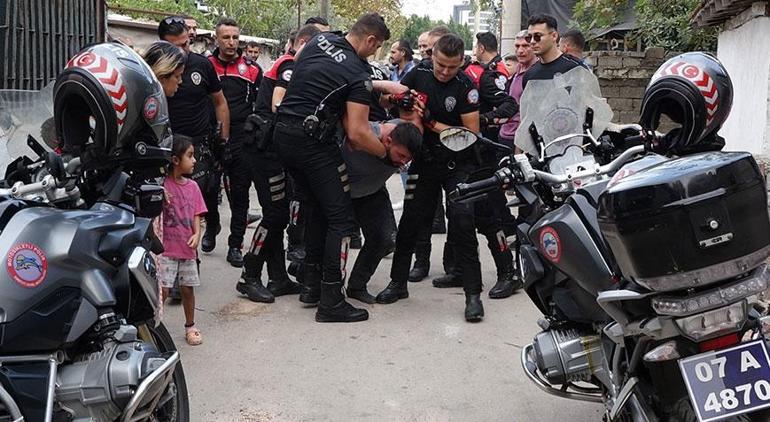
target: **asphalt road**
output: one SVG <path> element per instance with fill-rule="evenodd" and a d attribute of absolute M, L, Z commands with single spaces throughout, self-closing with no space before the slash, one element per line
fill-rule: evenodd
<path fill-rule="evenodd" d="M 255 304 L 238 295 L 234 288 L 240 272 L 225 262 L 227 228 L 219 236 L 217 249 L 201 262 L 202 285 L 197 291 L 197 323 L 203 334 L 204 344 L 193 348 L 185 343 L 181 306 L 167 305 L 163 317 L 181 351 L 190 395 L 192 421 L 600 421 L 601 406 L 558 398 L 545 394 L 529 382 L 519 366 L 520 349 L 540 330 L 535 323 L 540 314 L 522 292 L 503 300 L 484 299 L 486 318 L 476 325 L 463 321 L 464 297 L 461 289 L 434 289 L 428 280 L 410 284 L 410 298 L 390 305 L 365 305 L 353 300 L 356 306 L 366 306 L 370 313 L 370 321 L 351 324 L 321 324 L 314 322 L 314 308 L 304 307 L 295 296 L 279 297 L 274 304 Z M 483 276 L 486 290 L 494 284 L 495 268 L 490 255 L 480 238 Z M 375 294 L 387 285 L 391 260 L 385 259 L 370 283 L 370 292 Z M 394 202 L 404 195 L 397 177 L 393 177 L 388 183 Z M 441 247 L 433 249 L 431 276 L 439 275 Z M 435 235 L 433 245 L 443 245 L 444 235 Z M 223 219 L 230 213 L 223 205 Z M 252 208 L 258 208 L 252 193 Z"/>

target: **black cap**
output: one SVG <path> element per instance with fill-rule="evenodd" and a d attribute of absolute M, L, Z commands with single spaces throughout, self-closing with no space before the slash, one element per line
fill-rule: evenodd
<path fill-rule="evenodd" d="M 169 16 L 160 21 L 158 28 L 158 35 L 160 39 L 164 39 L 165 35 L 179 35 L 187 30 L 187 29 L 184 17 L 180 16 Z"/>
<path fill-rule="evenodd" d="M 326 26 L 330 26 L 328 20 L 320 16 L 314 16 L 316 17 L 311 17 L 309 18 L 305 21 L 305 25 L 314 24 L 318 24 Z"/>

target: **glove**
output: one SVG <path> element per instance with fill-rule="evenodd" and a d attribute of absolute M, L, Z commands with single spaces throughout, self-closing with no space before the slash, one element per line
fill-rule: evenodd
<path fill-rule="evenodd" d="M 480 115 L 479 118 L 479 123 L 481 128 L 485 128 L 488 127 L 489 123 L 489 121 L 488 117 L 484 115 Z"/>
<path fill-rule="evenodd" d="M 412 111 L 414 106 L 414 97 L 410 91 L 406 91 L 398 94 L 392 94 L 388 99 L 390 103 L 406 111 Z"/>

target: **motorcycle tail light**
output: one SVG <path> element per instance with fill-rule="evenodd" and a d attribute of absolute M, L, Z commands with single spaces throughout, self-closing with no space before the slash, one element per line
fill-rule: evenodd
<path fill-rule="evenodd" d="M 709 340 L 699 343 L 700 352 L 704 352 L 721 349 L 735 344 L 739 342 L 739 338 L 737 333 L 732 333 L 727 335 Z"/>
<path fill-rule="evenodd" d="M 696 342 L 700 342 L 730 332 L 736 331 L 742 327 L 747 317 L 746 304 L 745 300 L 724 307 L 699 314 L 675 320 L 676 325 L 684 336 Z"/>
<path fill-rule="evenodd" d="M 714 289 L 686 297 L 665 296 L 652 298 L 653 309 L 660 315 L 681 316 L 690 315 L 726 305 L 752 295 L 769 295 L 768 286 L 770 286 L 770 270 L 764 265 L 755 270 L 750 276 L 730 285 Z"/>

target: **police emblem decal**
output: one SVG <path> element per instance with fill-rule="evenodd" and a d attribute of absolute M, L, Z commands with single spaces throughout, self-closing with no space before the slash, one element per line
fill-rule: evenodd
<path fill-rule="evenodd" d="M 238 65 L 238 71 L 240 75 L 245 75 L 245 74 L 247 70 L 247 65 L 243 63 L 242 63 Z"/>
<path fill-rule="evenodd" d="M 455 107 L 457 102 L 455 98 L 455 97 L 450 96 L 445 99 L 445 107 L 448 112 L 452 112 Z"/>
<path fill-rule="evenodd" d="M 33 243 L 22 243 L 16 245 L 11 248 L 7 255 L 6 268 L 8 273 L 14 281 L 23 287 L 32 288 L 39 286 L 44 280 L 47 274 L 47 269 L 48 265 L 45 253 Z"/>
<path fill-rule="evenodd" d="M 505 85 L 507 81 L 506 77 L 502 75 L 500 75 L 495 81 L 495 85 L 501 90 L 505 90 Z"/>
<path fill-rule="evenodd" d="M 291 78 L 293 71 L 291 70 L 286 70 L 282 73 L 281 77 L 284 81 L 288 82 L 292 79 Z"/>
<path fill-rule="evenodd" d="M 539 238 L 540 238 L 540 249 L 547 259 L 554 263 L 558 263 L 561 257 L 562 247 L 558 233 L 551 227 L 546 227 L 541 230 Z"/>
<path fill-rule="evenodd" d="M 473 89 L 469 91 L 467 95 L 467 99 L 470 104 L 477 104 L 479 100 L 479 94 L 477 90 Z"/>
<path fill-rule="evenodd" d="M 201 74 L 200 73 L 196 71 L 191 73 L 191 80 L 194 85 L 200 85 L 202 78 Z"/>
<path fill-rule="evenodd" d="M 159 108 L 158 100 L 153 97 L 149 97 L 145 102 L 143 109 L 143 114 L 145 119 L 149 121 L 153 121 L 157 117 Z"/>

